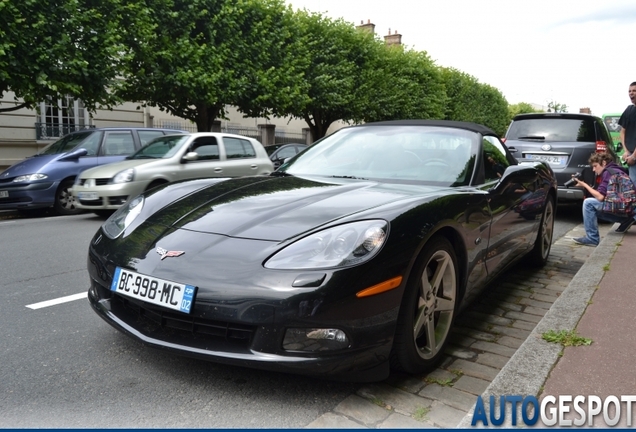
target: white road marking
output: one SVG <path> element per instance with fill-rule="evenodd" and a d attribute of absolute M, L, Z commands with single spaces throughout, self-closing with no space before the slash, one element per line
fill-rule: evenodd
<path fill-rule="evenodd" d="M 26 307 L 34 310 L 55 305 L 73 301 L 78 300 L 83 298 L 87 298 L 87 292 L 81 292 L 83 293 L 76 294 L 55 299 L 41 302 L 29 305 L 26 305 Z"/>

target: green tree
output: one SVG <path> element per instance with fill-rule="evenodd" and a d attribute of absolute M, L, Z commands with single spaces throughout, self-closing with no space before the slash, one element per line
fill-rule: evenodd
<path fill-rule="evenodd" d="M 443 118 L 447 100 L 445 88 L 439 69 L 426 53 L 412 50 L 406 50 L 401 46 L 387 46 L 382 42 L 378 42 L 376 54 L 371 61 L 371 67 L 366 68 L 364 79 L 360 88 L 359 97 L 366 102 L 360 120 L 367 122 L 398 119 L 422 119 Z"/>
<path fill-rule="evenodd" d="M 445 115 L 446 119 L 451 120 L 475 122 L 489 127 L 498 134 L 503 135 L 509 123 L 509 117 L 508 104 L 505 98 L 499 90 L 487 84 L 480 83 L 475 77 L 452 68 L 441 68 L 442 74 L 445 83 L 448 100 Z"/>
<path fill-rule="evenodd" d="M 314 140 L 323 137 L 332 123 L 338 120 L 353 121 L 362 118 L 366 99 L 359 96 L 365 74 L 365 69 L 370 67 L 372 59 L 376 52 L 376 42 L 373 35 L 368 32 L 360 31 L 350 24 L 342 20 L 332 20 L 321 15 L 303 10 L 298 10 L 295 15 L 295 24 L 300 33 L 298 49 L 295 53 L 298 57 L 296 64 L 306 66 L 302 69 L 304 94 L 287 104 L 272 105 L 271 113 L 281 117 L 290 116 L 306 120 Z"/>
<path fill-rule="evenodd" d="M 540 109 L 536 109 L 530 104 L 525 102 L 521 102 L 516 104 L 511 104 L 508 106 L 510 121 L 515 116 L 519 114 L 530 113 L 538 113 L 544 111 Z"/>
<path fill-rule="evenodd" d="M 127 13 L 126 7 L 117 0 L 0 0 L 0 96 L 9 91 L 14 92 L 16 102 L 8 107 L 0 107 L 0 113 L 24 108 L 33 108 L 46 99 L 69 96 L 81 99 L 89 110 L 95 110 L 97 105 L 109 105 L 118 101 L 110 90 L 117 88 L 117 79 L 123 47 L 120 36 L 119 16 Z"/>
<path fill-rule="evenodd" d="M 293 13 L 281 0 L 136 0 L 140 10 L 125 37 L 129 46 L 129 58 L 125 74 L 125 83 L 119 94 L 124 99 L 139 101 L 195 122 L 199 131 L 210 131 L 215 119 L 225 116 L 225 105 L 233 105 L 249 116 L 267 115 L 271 107 L 288 103 L 291 99 L 302 98 L 299 85 L 303 67 L 297 67 L 296 62 L 303 59 L 291 55 L 298 38 L 292 25 Z"/>
<path fill-rule="evenodd" d="M 555 101 L 550 101 L 548 104 L 548 112 L 560 113 L 564 113 L 567 112 L 568 107 L 564 104 L 559 103 Z"/>

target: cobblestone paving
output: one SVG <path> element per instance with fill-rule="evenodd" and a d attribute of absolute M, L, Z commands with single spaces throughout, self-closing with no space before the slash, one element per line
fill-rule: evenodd
<path fill-rule="evenodd" d="M 482 393 L 528 336 L 593 251 L 593 247 L 575 245 L 570 238 L 584 236 L 583 226 L 578 226 L 553 244 L 548 264 L 541 269 L 526 268 L 522 263 L 517 264 L 496 280 L 457 318 L 445 357 L 439 368 L 423 376 L 393 374 L 383 382 L 363 385 L 356 393 L 343 401 L 331 412 L 325 414 L 309 424 L 306 428 L 408 428 L 455 427 L 473 406 L 477 396 Z M 612 225 L 600 225 L 601 236 L 608 232 Z"/>

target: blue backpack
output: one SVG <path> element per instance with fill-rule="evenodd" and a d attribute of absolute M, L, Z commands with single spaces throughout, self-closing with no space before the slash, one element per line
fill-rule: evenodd
<path fill-rule="evenodd" d="M 616 171 L 610 170 L 611 176 L 608 183 L 607 192 L 603 204 L 603 212 L 624 216 L 632 216 L 636 203 L 636 188 L 627 174 L 623 170 Z"/>

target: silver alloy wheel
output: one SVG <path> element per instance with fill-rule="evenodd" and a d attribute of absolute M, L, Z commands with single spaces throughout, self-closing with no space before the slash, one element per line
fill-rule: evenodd
<path fill-rule="evenodd" d="M 62 187 L 59 193 L 58 199 L 61 207 L 66 210 L 71 211 L 76 210 L 75 200 L 74 196 L 70 192 L 70 188 L 66 187 Z"/>
<path fill-rule="evenodd" d="M 552 200 L 548 199 L 545 205 L 544 215 L 542 219 L 542 224 L 540 232 L 541 238 L 541 257 L 545 259 L 549 253 L 551 246 L 553 234 L 554 224 L 554 209 Z"/>
<path fill-rule="evenodd" d="M 444 250 L 439 250 L 432 255 L 427 264 L 422 275 L 413 330 L 413 336 L 416 350 L 421 358 L 427 360 L 432 359 L 442 348 L 450 330 L 454 315 L 457 289 L 456 271 L 451 256 Z"/>

